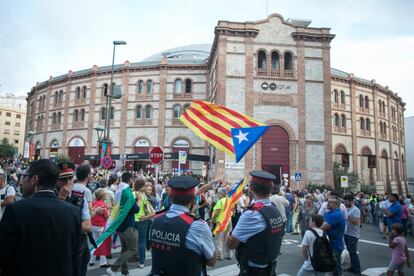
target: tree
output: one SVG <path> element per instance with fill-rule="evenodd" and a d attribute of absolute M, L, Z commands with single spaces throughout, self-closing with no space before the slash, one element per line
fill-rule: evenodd
<path fill-rule="evenodd" d="M 358 186 L 358 184 L 361 184 L 358 174 L 352 172 L 348 172 L 346 168 L 342 167 L 339 163 L 335 162 L 334 165 L 334 181 L 335 189 L 341 196 L 344 192 L 344 190 L 345 189 L 341 188 L 341 176 L 348 176 L 348 182 L 349 186 L 348 191 L 350 191 L 355 192 Z"/>
<path fill-rule="evenodd" d="M 7 138 L 3 138 L 0 145 L 0 158 L 7 159 L 12 158 L 14 155 L 16 151 L 16 148 L 11 144 L 9 142 Z"/>

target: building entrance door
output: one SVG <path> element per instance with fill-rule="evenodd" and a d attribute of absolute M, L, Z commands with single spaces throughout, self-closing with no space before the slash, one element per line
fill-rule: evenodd
<path fill-rule="evenodd" d="M 84 144 L 83 140 L 77 137 L 74 137 L 70 142 L 68 146 L 68 154 L 73 163 L 77 164 L 75 165 L 80 165 L 83 163 L 84 159 L 85 144 Z"/>
<path fill-rule="evenodd" d="M 275 175 L 277 179 L 276 183 L 281 184 L 283 174 L 289 174 L 289 136 L 286 130 L 279 126 L 271 126 L 266 132 L 263 136 L 262 141 L 262 169 L 271 173 Z"/>

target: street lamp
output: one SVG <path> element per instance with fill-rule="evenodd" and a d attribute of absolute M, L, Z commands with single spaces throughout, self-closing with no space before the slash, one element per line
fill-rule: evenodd
<path fill-rule="evenodd" d="M 98 138 L 98 142 L 101 142 L 103 140 L 106 128 L 105 130 L 105 128 L 101 126 L 97 126 L 95 129 L 97 133 Z"/>
<path fill-rule="evenodd" d="M 115 49 L 117 45 L 126 45 L 126 41 L 115 40 L 117 41 L 113 41 L 113 55 L 111 71 L 110 89 L 110 93 L 108 94 L 107 92 L 106 104 L 107 108 L 106 109 L 106 116 L 105 125 L 106 133 L 105 137 L 107 141 L 109 141 L 110 131 L 110 122 L 112 114 L 111 110 L 112 104 L 112 96 L 114 88 L 113 79 L 114 67 L 115 53 Z"/>

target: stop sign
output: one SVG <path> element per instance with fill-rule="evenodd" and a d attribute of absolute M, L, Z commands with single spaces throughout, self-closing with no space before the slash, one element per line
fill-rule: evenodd
<path fill-rule="evenodd" d="M 164 152 L 162 148 L 160 147 L 153 147 L 150 152 L 149 155 L 150 160 L 152 164 L 158 165 L 159 164 L 163 161 L 164 157 Z"/>

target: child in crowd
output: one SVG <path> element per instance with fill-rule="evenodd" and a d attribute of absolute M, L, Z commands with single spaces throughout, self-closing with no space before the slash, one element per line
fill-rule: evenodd
<path fill-rule="evenodd" d="M 396 270 L 399 276 L 404 276 L 404 266 L 406 263 L 408 267 L 410 266 L 409 251 L 408 253 L 407 243 L 403 235 L 403 229 L 402 225 L 397 223 L 391 226 L 391 233 L 389 242 L 389 246 L 392 250 L 392 254 L 390 263 L 388 268 L 387 275 L 392 276 Z"/>
<path fill-rule="evenodd" d="M 95 215 L 92 219 L 92 233 L 95 241 L 101 236 L 104 231 L 107 221 L 109 217 L 109 211 L 107 206 L 105 202 L 106 195 L 105 189 L 100 188 L 95 191 L 94 196 L 95 194 L 95 199 L 92 204 L 93 208 L 99 207 L 105 210 L 100 214 Z M 96 260 L 96 256 L 100 256 L 100 267 L 103 268 L 109 267 L 107 261 L 106 256 L 110 255 L 111 243 L 111 239 L 109 236 L 104 242 L 94 253 L 91 257 L 90 262 L 90 266 L 94 265 Z"/>

